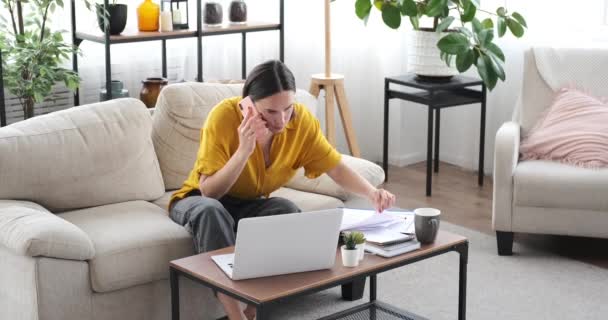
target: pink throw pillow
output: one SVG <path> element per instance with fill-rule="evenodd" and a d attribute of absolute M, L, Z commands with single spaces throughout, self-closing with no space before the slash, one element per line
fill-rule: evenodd
<path fill-rule="evenodd" d="M 563 88 L 557 94 L 553 103 L 521 143 L 520 150 L 522 160 L 550 160 L 587 168 L 600 168 L 608 166 L 608 106 L 604 100 L 593 97 L 579 90 L 568 88 Z"/>

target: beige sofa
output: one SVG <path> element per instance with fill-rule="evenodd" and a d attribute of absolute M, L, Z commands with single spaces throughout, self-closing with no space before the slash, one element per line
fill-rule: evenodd
<path fill-rule="evenodd" d="M 0 129 L 0 253 L 0 319 L 21 320 L 141 320 L 170 319 L 170 294 L 168 282 L 168 261 L 193 254 L 191 236 L 184 228 L 172 222 L 167 215 L 166 206 L 171 190 L 178 188 L 190 170 L 198 148 L 200 127 L 212 106 L 225 97 L 238 95 L 241 85 L 186 83 L 166 87 L 161 94 L 153 116 L 138 99 L 121 99 L 78 107 L 38 117 Z M 324 176 L 308 181 L 300 172 L 288 186 L 272 194 L 289 198 L 305 210 L 343 206 L 354 198 Z M 182 319 L 212 319 L 222 316 L 221 310 L 209 291 L 183 278 L 180 282 Z M 344 156 L 346 160 L 376 186 L 384 180 L 384 173 L 380 167 L 370 162 Z M 297 99 L 314 109 L 316 101 L 308 93 L 298 91 Z"/>
<path fill-rule="evenodd" d="M 565 85 L 583 88 L 595 88 L 594 94 L 601 96 L 608 96 L 608 80 L 605 76 L 608 72 L 608 50 L 599 51 L 584 49 L 533 48 L 524 53 L 524 76 L 520 98 L 514 112 L 513 120 L 502 125 L 496 134 L 494 168 L 493 213 L 493 228 L 497 233 L 498 255 L 512 255 L 513 232 L 569 235 L 608 238 L 608 169 L 591 170 L 549 161 L 519 161 L 519 147 L 520 141 L 534 125 L 542 114 L 551 104 L 556 89 Z"/>

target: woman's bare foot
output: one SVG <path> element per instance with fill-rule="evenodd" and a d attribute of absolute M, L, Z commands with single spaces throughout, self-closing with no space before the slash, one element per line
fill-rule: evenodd
<path fill-rule="evenodd" d="M 248 320 L 254 320 L 256 316 L 256 309 L 255 307 L 251 305 L 247 305 L 243 312 L 247 319 Z"/>
<path fill-rule="evenodd" d="M 217 297 L 222 304 L 229 320 L 240 320 L 251 319 L 243 313 L 240 306 L 238 301 L 222 293 L 217 293 Z"/>

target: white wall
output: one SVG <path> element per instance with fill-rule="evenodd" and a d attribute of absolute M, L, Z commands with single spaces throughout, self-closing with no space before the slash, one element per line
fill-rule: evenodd
<path fill-rule="evenodd" d="M 354 13 L 354 0 L 338 0 L 332 4 L 332 47 L 333 71 L 345 75 L 347 96 L 350 102 L 355 127 L 363 157 L 380 162 L 382 149 L 383 87 L 385 76 L 406 73 L 407 37 L 408 23 L 395 31 L 384 26 L 378 11 L 374 11 L 368 25 L 364 26 Z M 491 10 L 506 3 L 508 8 L 522 13 L 527 20 L 529 29 L 523 39 L 517 40 L 510 35 L 497 41 L 505 52 L 507 81 L 499 84 L 488 96 L 486 132 L 486 173 L 491 173 L 495 133 L 502 123 L 510 119 L 520 86 L 523 50 L 533 44 L 572 43 L 579 46 L 598 40 L 606 41 L 607 29 L 604 25 L 605 0 L 554 1 L 548 0 L 512 0 L 506 1 L 484 0 L 481 7 Z M 311 74 L 324 72 L 323 0 L 286 0 L 285 61 L 294 73 L 299 87 L 308 88 Z M 441 156 L 443 160 L 470 169 L 476 168 L 479 142 L 479 106 L 473 105 L 442 110 L 441 125 Z M 394 100 L 391 104 L 390 135 L 390 163 L 403 165 L 423 160 L 426 156 L 426 111 L 424 107 Z M 126 81 L 133 97 L 138 95 L 140 79 L 160 74 L 160 42 L 116 46 L 112 48 L 114 76 Z M 206 79 L 240 79 L 240 35 L 204 38 L 204 71 Z M 168 47 L 171 78 L 194 79 L 196 67 L 194 39 L 170 41 Z M 103 46 L 85 42 L 82 47 L 85 55 L 80 64 L 85 87 L 95 91 L 103 79 Z M 278 35 L 275 31 L 248 35 L 248 71 L 257 63 L 278 57 Z M 247 0 L 250 20 L 265 20 L 278 21 L 278 0 Z M 79 11 L 79 29 L 96 27 L 90 14 Z M 137 5 L 128 0 L 131 15 L 128 25 L 135 28 L 134 10 Z M 339 150 L 347 152 L 346 143 L 338 126 Z M 193 26 L 195 2 L 191 2 L 191 22 Z M 323 119 L 323 108 L 318 108 L 319 117 Z M 225 11 L 230 1 L 222 0 Z M 477 77 L 475 69 L 468 73 Z M 63 27 L 69 29 L 64 18 Z"/>

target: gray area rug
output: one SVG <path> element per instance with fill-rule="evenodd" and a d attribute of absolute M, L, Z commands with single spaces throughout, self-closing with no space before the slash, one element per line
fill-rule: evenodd
<path fill-rule="evenodd" d="M 608 319 L 608 270 L 515 244 L 515 256 L 501 257 L 496 254 L 496 241 L 494 237 L 442 221 L 441 228 L 467 237 L 470 241 L 467 292 L 467 319 L 477 320 L 498 319 L 539 319 L 578 319 Z M 458 254 L 454 252 L 435 257 L 378 275 L 378 299 L 430 319 L 457 319 L 458 287 Z M 272 319 L 315 319 L 368 301 L 368 282 L 364 299 L 354 302 L 341 301 L 339 287 L 289 301 L 271 308 Z"/>

